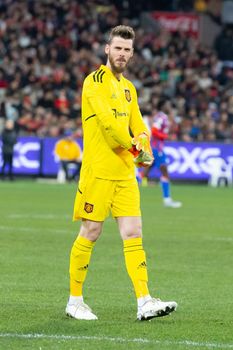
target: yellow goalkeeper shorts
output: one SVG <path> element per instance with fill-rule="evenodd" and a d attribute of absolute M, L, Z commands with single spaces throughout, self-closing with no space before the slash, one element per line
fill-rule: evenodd
<path fill-rule="evenodd" d="M 108 180 L 89 176 L 85 182 L 82 181 L 79 185 L 76 196 L 74 205 L 73 220 L 85 219 L 103 222 L 109 215 L 110 210 L 113 217 L 132 216 L 141 216 L 140 205 L 140 195 L 138 185 L 136 179 L 126 180 Z"/>

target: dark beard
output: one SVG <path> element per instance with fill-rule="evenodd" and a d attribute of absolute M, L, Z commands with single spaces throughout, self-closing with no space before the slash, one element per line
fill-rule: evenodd
<path fill-rule="evenodd" d="M 109 56 L 108 58 L 113 72 L 117 73 L 120 74 L 118 73 L 123 73 L 126 68 L 126 66 L 124 67 L 116 67 L 110 55 Z"/>

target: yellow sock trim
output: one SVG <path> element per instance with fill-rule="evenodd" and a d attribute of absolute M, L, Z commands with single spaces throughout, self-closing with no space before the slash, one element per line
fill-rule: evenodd
<path fill-rule="evenodd" d="M 85 281 L 91 256 L 92 250 L 94 246 L 95 242 L 93 242 L 81 236 L 78 236 L 73 245 L 70 256 L 70 295 L 75 296 L 82 296 L 82 290 L 84 281 Z"/>
<path fill-rule="evenodd" d="M 142 238 L 134 238 L 132 239 L 124 240 L 124 250 L 125 260 L 127 271 L 130 277 L 134 287 L 135 293 L 137 298 L 145 296 L 149 294 L 148 285 L 148 277 L 147 270 L 146 257 L 145 252 L 142 245 Z"/>

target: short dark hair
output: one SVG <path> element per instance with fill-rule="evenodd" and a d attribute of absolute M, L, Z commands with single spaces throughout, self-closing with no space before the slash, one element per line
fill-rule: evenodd
<path fill-rule="evenodd" d="M 109 36 L 108 43 L 112 43 L 111 42 L 113 38 L 114 37 L 120 37 L 124 39 L 130 39 L 134 41 L 135 37 L 135 33 L 132 27 L 124 25 L 119 25 L 113 28 L 112 29 Z"/>

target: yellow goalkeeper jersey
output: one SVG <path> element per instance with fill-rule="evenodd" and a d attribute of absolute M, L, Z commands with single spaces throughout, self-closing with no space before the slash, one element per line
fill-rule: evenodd
<path fill-rule="evenodd" d="M 131 135 L 135 136 L 143 132 L 149 132 L 143 121 L 138 105 L 136 89 L 132 83 L 123 76 L 118 80 L 107 66 L 101 65 L 99 69 L 87 76 L 83 84 L 82 97 L 82 121 L 84 137 L 84 144 L 83 159 L 81 173 L 81 180 L 85 180 L 90 170 L 95 177 L 112 180 L 123 180 L 135 177 L 135 168 L 132 154 L 127 150 L 131 148 Z"/>

